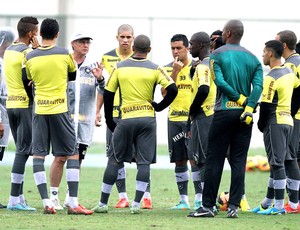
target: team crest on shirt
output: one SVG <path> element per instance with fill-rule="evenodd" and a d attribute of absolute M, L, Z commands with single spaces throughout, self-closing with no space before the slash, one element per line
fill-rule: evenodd
<path fill-rule="evenodd" d="M 91 70 L 87 67 L 84 69 L 85 73 L 90 74 L 91 72 Z"/>

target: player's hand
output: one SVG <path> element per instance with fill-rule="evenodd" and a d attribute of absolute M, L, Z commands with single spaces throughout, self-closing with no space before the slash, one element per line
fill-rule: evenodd
<path fill-rule="evenodd" d="M 106 120 L 106 123 L 107 127 L 112 131 L 110 132 L 114 132 L 116 125 L 116 123 L 112 120 Z"/>
<path fill-rule="evenodd" d="M 2 140 L 4 133 L 4 128 L 2 124 L 2 122 L 0 122 L 0 137 Z"/>
<path fill-rule="evenodd" d="M 30 42 L 32 49 L 35 49 L 39 47 L 40 46 L 39 42 L 37 38 L 37 36 L 33 36 L 30 41 Z"/>
<path fill-rule="evenodd" d="M 95 125 L 96 127 L 100 127 L 102 124 L 101 125 L 101 120 L 102 116 L 101 113 L 96 113 L 95 121 Z"/>
<path fill-rule="evenodd" d="M 164 98 L 167 93 L 167 90 L 162 87 L 161 88 L 161 94 Z"/>
<path fill-rule="evenodd" d="M 178 59 L 178 55 L 177 57 L 175 57 L 173 64 L 173 71 L 180 72 L 184 65 L 183 62 L 182 62 Z"/>
<path fill-rule="evenodd" d="M 248 98 L 246 97 L 242 94 L 240 94 L 240 96 L 238 100 L 236 101 L 237 103 L 245 108 L 246 107 L 248 102 Z"/>
<path fill-rule="evenodd" d="M 91 69 L 91 71 L 95 77 L 96 77 L 98 81 L 100 81 L 104 78 L 102 77 L 104 65 L 102 63 L 96 62 L 94 68 Z"/>
<path fill-rule="evenodd" d="M 253 108 L 249 106 L 245 106 L 247 107 L 245 108 L 243 113 L 241 114 L 240 119 L 241 122 L 246 124 L 247 125 L 252 125 L 253 123 Z"/>

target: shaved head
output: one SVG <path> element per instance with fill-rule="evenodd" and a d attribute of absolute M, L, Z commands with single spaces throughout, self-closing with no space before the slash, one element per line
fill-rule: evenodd
<path fill-rule="evenodd" d="M 225 25 L 223 31 L 222 38 L 224 42 L 228 43 L 239 44 L 244 32 L 244 28 L 243 23 L 239 20 L 229 20 Z"/>
<path fill-rule="evenodd" d="M 230 22 L 229 20 L 225 26 L 226 29 L 230 30 L 234 37 L 239 38 L 241 38 L 242 37 L 244 32 L 244 28 L 242 22 L 239 20 L 230 20 Z"/>
<path fill-rule="evenodd" d="M 125 31 L 128 32 L 129 32 L 133 35 L 134 34 L 134 30 L 133 30 L 132 26 L 131 26 L 128 24 L 121 24 L 123 25 L 119 26 L 117 33 L 118 35 Z"/>
<path fill-rule="evenodd" d="M 149 49 L 151 45 L 150 39 L 145 35 L 139 35 L 135 38 L 134 42 L 134 46 L 135 50 L 142 52 L 148 52 Z"/>

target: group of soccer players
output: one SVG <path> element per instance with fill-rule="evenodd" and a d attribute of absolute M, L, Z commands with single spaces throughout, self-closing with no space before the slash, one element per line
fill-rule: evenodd
<path fill-rule="evenodd" d="M 142 209 L 153 209 L 150 191 L 150 168 L 144 167 L 156 162 L 156 152 L 151 159 L 140 158 L 145 154 L 138 143 L 130 139 L 131 132 L 127 137 L 131 158 L 127 159 L 123 153 L 121 125 L 129 126 L 123 120 L 148 116 L 146 112 L 136 112 L 136 105 L 127 98 L 126 91 L 120 87 L 129 83 L 127 91 L 132 84 L 123 79 L 123 68 L 133 68 L 132 75 L 143 73 L 142 68 L 158 68 L 162 74 L 155 80 L 162 85 L 161 91 L 163 99 L 160 103 L 150 102 L 139 104 L 153 114 L 169 106 L 168 121 L 168 145 L 170 156 L 170 162 L 175 163 L 175 176 L 180 198 L 180 203 L 170 208 L 174 210 L 190 210 L 188 188 L 190 174 L 187 162 L 191 165 L 191 174 L 195 189 L 194 210 L 188 217 L 214 217 L 217 213 L 215 205 L 216 194 L 207 195 L 211 190 L 218 192 L 218 184 L 208 183 L 208 177 L 220 174 L 212 169 L 212 158 L 206 169 L 206 157 L 220 149 L 228 159 L 233 170 L 238 165 L 246 164 L 244 157 L 238 157 L 239 149 L 230 146 L 237 146 L 233 134 L 229 132 L 225 143 L 219 139 L 214 139 L 216 132 L 221 132 L 219 122 L 231 113 L 230 118 L 239 131 L 244 133 L 243 151 L 248 150 L 253 122 L 253 113 L 261 93 L 259 128 L 264 135 L 264 141 L 271 170 L 266 197 L 259 206 L 251 211 L 260 214 L 300 213 L 299 198 L 299 186 L 300 182 L 299 163 L 300 113 L 300 57 L 295 50 L 299 45 L 295 33 L 288 30 L 279 32 L 274 40 L 266 42 L 263 56 L 264 64 L 270 66 L 271 70 L 263 80 L 262 75 L 262 68 L 256 57 L 238 44 L 244 32 L 243 24 L 237 20 L 229 20 L 218 35 L 201 32 L 196 33 L 189 39 L 183 34 L 175 34 L 170 41 L 173 61 L 162 68 L 148 62 L 147 54 L 151 51 L 150 39 L 143 35 L 135 38 L 133 28 L 127 24 L 121 25 L 117 32 L 118 47 L 103 55 L 101 62 L 92 67 L 82 61 L 77 61 L 77 68 L 73 58 L 66 49 L 55 46 L 55 42 L 58 36 L 59 26 L 55 19 L 45 19 L 42 23 L 40 30 L 42 45 L 37 42 L 38 22 L 35 17 L 23 17 L 18 24 L 18 41 L 7 47 L 4 56 L 4 74 L 7 87 L 7 99 L 6 106 L 9 119 L 9 124 L 16 146 L 16 152 L 11 174 L 11 191 L 7 210 L 36 211 L 26 203 L 23 191 L 25 165 L 29 156 L 33 154 L 34 177 L 43 202 L 44 214 L 55 214 L 57 210 L 62 209 L 57 196 L 60 179 L 52 187 L 53 198 L 49 199 L 43 158 L 50 152 L 50 142 L 56 162 L 67 162 L 67 179 L 69 192 L 65 204 L 69 214 L 81 214 L 104 213 L 108 211 L 107 203 L 113 185 L 116 184 L 119 194 L 119 201 L 114 208 L 126 208 L 130 206 L 126 188 L 126 171 L 124 162 L 136 161 L 138 166 L 136 197 L 130 208 L 132 215 L 140 212 L 139 202 L 143 202 Z M 66 83 L 75 79 L 76 73 L 79 69 L 89 76 L 94 88 L 98 86 L 97 99 L 96 113 L 94 110 L 96 126 L 101 119 L 100 111 L 104 103 L 107 128 L 106 140 L 108 161 L 102 184 L 101 198 L 98 205 L 90 210 L 79 204 L 77 196 L 79 177 L 79 151 L 83 160 L 89 143 L 79 140 L 81 129 L 79 125 L 85 103 L 75 103 L 71 119 L 67 92 L 71 85 Z M 238 207 L 250 212 L 245 196 L 244 176 L 232 180 L 232 190 L 227 217 L 236 219 Z M 73 39 L 73 50 L 75 45 L 87 50 L 83 57 L 88 53 L 91 37 L 83 35 Z M 225 66 L 226 55 L 233 55 L 236 62 L 242 57 L 246 60 L 242 70 L 237 66 Z M 108 81 L 103 103 L 104 68 L 113 82 Z M 239 85 L 239 72 L 244 72 L 248 85 Z M 76 82 L 73 86 L 74 101 L 79 100 Z M 50 178 L 61 177 L 62 171 L 57 175 L 54 167 Z M 284 204 L 285 190 L 288 190 L 289 200 Z M 249 71 L 249 57 L 253 62 L 251 68 L 254 72 Z M 115 125 L 119 126 L 117 131 L 120 135 L 114 135 Z M 131 89 L 140 92 L 139 84 Z M 149 146 L 157 142 L 148 138 Z M 124 111 L 134 114 L 126 118 Z M 50 75 L 45 82 L 45 71 Z M 145 66 L 139 67 L 141 61 L 145 61 Z M 286 60 L 283 66 L 281 62 L 282 56 Z M 151 125 L 151 138 L 155 126 Z M 91 133 L 93 129 L 87 128 L 87 133 Z M 254 90 L 250 91 L 251 85 L 255 85 Z M 32 92 L 32 84 L 35 89 L 34 96 Z M 190 59 L 189 54 L 198 60 Z M 60 71 L 54 70 L 60 65 Z M 175 83 L 177 90 L 172 90 Z M 139 65 L 126 63 L 130 61 Z M 45 65 L 51 61 L 52 65 Z"/>

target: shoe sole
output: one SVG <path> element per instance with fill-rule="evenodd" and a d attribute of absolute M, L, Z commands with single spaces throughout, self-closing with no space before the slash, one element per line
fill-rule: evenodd
<path fill-rule="evenodd" d="M 72 212 L 68 212 L 68 215 L 92 215 L 93 213 L 94 212 L 90 213 L 86 213 Z"/>
<path fill-rule="evenodd" d="M 35 210 L 23 209 L 13 209 L 15 208 L 9 209 L 7 207 L 7 210 L 12 211 L 19 211 L 32 212 L 36 211 L 36 208 Z"/>
<path fill-rule="evenodd" d="M 190 217 L 197 218 L 203 217 L 210 218 L 215 216 L 213 215 L 209 212 L 202 213 L 198 214 L 197 212 L 190 212 L 187 217 Z"/>

